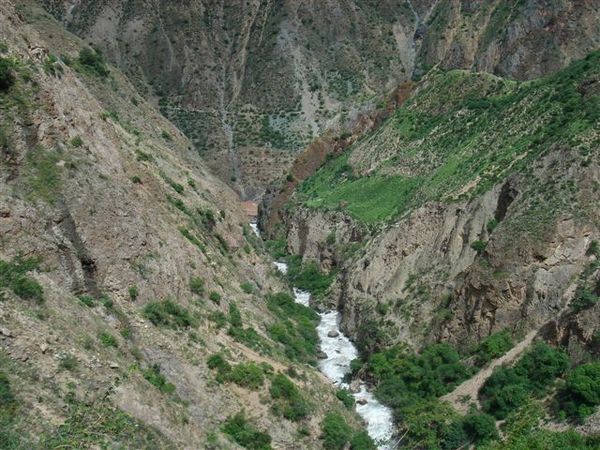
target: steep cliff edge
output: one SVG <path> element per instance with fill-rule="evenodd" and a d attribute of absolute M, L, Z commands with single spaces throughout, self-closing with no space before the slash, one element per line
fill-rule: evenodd
<path fill-rule="evenodd" d="M 294 276 L 301 281 L 309 275 L 325 281 L 335 278 L 328 290 L 316 284 L 314 306 L 337 307 L 342 313 L 342 330 L 354 338 L 363 358 L 356 363 L 354 375 L 372 382 L 379 399 L 392 406 L 406 443 L 421 448 L 459 448 L 467 442 L 497 441 L 488 448 L 519 448 L 519 441 L 529 448 L 542 441 L 550 448 L 561 448 L 562 434 L 551 434 L 538 420 L 560 421 L 570 417 L 578 432 L 598 436 L 598 408 L 564 400 L 573 394 L 556 378 L 566 377 L 567 387 L 580 372 L 596 380 L 599 368 L 594 362 L 600 353 L 600 276 L 599 265 L 600 215 L 595 199 L 600 188 L 600 53 L 596 51 L 555 73 L 523 83 L 484 73 L 432 70 L 417 85 L 410 97 L 380 126 L 367 133 L 341 154 L 327 160 L 314 174 L 299 184 L 287 205 L 277 210 L 283 215 L 276 243 L 302 259 Z M 534 418 L 527 438 L 516 428 L 523 414 Z M 470 420 L 490 424 L 490 434 L 482 437 L 472 431 Z M 504 441 L 497 438 L 494 421 L 507 418 Z M 557 369 L 543 376 L 531 368 L 558 363 Z M 581 448 L 595 448 L 597 441 L 574 436 Z M 526 396 L 531 396 L 535 412 L 524 405 Z M 552 423 L 551 429 L 569 430 L 568 425 Z M 457 418 L 449 400 L 465 418 Z M 556 350 L 538 341 L 545 341 L 557 346 Z"/>
<path fill-rule="evenodd" d="M 320 262 L 327 259 L 319 248 L 329 251 L 325 236 L 340 231 L 334 242 L 362 242 L 363 248 L 354 259 L 337 261 L 335 265 L 343 265 L 340 304 L 344 308 L 346 330 L 357 336 L 362 323 L 373 319 L 382 323 L 399 320 L 390 328 L 392 339 L 420 343 L 442 337 L 458 342 L 480 338 L 506 326 L 525 331 L 552 318 L 565 304 L 577 278 L 587 264 L 586 252 L 591 242 L 598 239 L 598 213 L 592 202 L 597 184 L 598 128 L 598 53 L 594 53 L 559 73 L 523 84 L 486 75 L 457 71 L 431 73 L 422 81 L 412 96 L 388 121 L 337 158 L 330 161 L 298 188 L 286 222 L 289 250 Z M 441 313 L 445 324 L 436 323 L 437 335 L 428 325 Z M 390 311 L 381 317 L 373 309 L 382 303 Z"/>
<path fill-rule="evenodd" d="M 320 422 L 326 412 L 339 411 L 353 427 L 360 428 L 357 416 L 342 405 L 328 381 L 313 367 L 316 351 L 315 318 L 308 309 L 296 308 L 258 240 L 247 225 L 236 193 L 208 172 L 187 138 L 138 93 L 121 73 L 32 2 L 0 1 L 0 38 L 0 448 L 232 448 L 259 443 L 265 448 L 303 448 L 319 446 Z"/>

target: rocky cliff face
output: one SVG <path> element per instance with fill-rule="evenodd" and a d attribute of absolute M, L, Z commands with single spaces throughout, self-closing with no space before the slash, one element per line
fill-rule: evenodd
<path fill-rule="evenodd" d="M 213 170 L 245 196 L 256 199 L 270 182 L 286 174 L 296 153 L 327 128 L 343 126 L 351 112 L 373 96 L 390 91 L 399 84 L 439 64 L 445 68 L 465 68 L 496 73 L 510 78 L 530 79 L 555 70 L 595 48 L 599 44 L 597 8 L 593 0 L 556 2 L 529 0 L 514 2 L 491 0 L 480 2 L 459 0 L 425 1 L 390 0 L 375 2 L 341 0 L 318 2 L 270 1 L 179 2 L 147 1 L 125 2 L 43 0 L 44 5 L 77 34 L 100 49 L 134 81 L 142 94 L 159 102 L 163 111 L 185 132 Z"/>
<path fill-rule="evenodd" d="M 319 422 L 326 410 L 344 409 L 323 377 L 313 368 L 290 359 L 266 330 L 279 319 L 263 300 L 266 295 L 287 289 L 273 273 L 272 264 L 248 226 L 236 193 L 208 172 L 187 138 L 146 101 L 117 69 L 108 67 L 80 39 L 68 33 L 34 2 L 1 1 L 0 6 L 0 160 L 0 368 L 2 391 L 0 446 L 10 448 L 120 446 L 134 448 L 235 448 L 220 430 L 224 420 L 245 409 L 252 426 L 269 431 L 277 448 L 305 448 L 317 445 Z M 265 375 L 288 371 L 298 377 L 295 381 L 311 409 L 311 417 L 303 422 L 303 438 L 297 435 L 298 426 L 272 409 Z M 262 381 L 253 388 L 218 379 L 214 366 L 207 365 L 209 355 L 220 353 L 227 364 L 255 364 Z M 342 411 L 351 423 L 358 424 L 352 413 Z"/>
<path fill-rule="evenodd" d="M 566 70 L 532 83 L 521 84 L 486 75 L 467 75 L 463 72 L 440 73 L 420 83 L 412 95 L 385 124 L 324 166 L 298 188 L 284 220 L 289 249 L 321 264 L 324 270 L 342 267 L 332 293 L 343 313 L 343 327 L 369 350 L 401 341 L 417 348 L 437 340 L 449 341 L 460 348 L 505 328 L 520 336 L 567 314 L 595 257 L 589 250 L 598 237 L 598 212 L 592 201 L 598 181 L 597 113 L 580 111 L 581 117 L 569 116 L 576 104 L 598 107 L 598 52 Z M 334 243 L 359 242 L 361 248 L 351 255 L 336 253 Z M 597 352 L 592 328 L 584 332 L 588 351 Z M 553 98 L 560 104 L 545 103 L 549 92 L 563 92 Z M 562 131 L 552 125 L 555 119 L 566 123 Z M 543 104 L 546 109 L 541 115 L 531 113 Z M 566 124 L 582 123 L 576 131 Z"/>

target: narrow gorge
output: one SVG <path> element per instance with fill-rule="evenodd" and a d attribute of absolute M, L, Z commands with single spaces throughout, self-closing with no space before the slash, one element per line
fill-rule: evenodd
<path fill-rule="evenodd" d="M 321 1 L 273 0 L 0 0 L 0 449 L 413 450 L 597 450 L 600 446 L 600 17 L 597 0 L 327 0 Z"/>

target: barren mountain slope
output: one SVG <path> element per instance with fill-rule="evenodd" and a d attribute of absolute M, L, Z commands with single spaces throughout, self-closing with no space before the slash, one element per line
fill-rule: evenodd
<path fill-rule="evenodd" d="M 106 67 L 100 57 L 33 3 L 0 1 L 0 388 L 0 448 L 240 448 L 223 432 L 225 420 L 245 410 L 245 419 L 230 422 L 226 432 L 233 436 L 241 427 L 262 443 L 270 433 L 273 448 L 313 448 L 319 446 L 319 424 L 325 411 L 340 411 L 354 427 L 359 427 L 356 417 L 341 404 L 327 381 L 308 363 L 315 359 L 314 312 L 294 307 L 291 297 L 270 295 L 286 291 L 238 205 L 239 199 L 229 187 L 207 172 L 190 142 L 138 94 L 118 70 Z M 272 394 L 276 382 L 286 386 L 288 397 Z M 274 328 L 283 329 L 275 341 Z"/>

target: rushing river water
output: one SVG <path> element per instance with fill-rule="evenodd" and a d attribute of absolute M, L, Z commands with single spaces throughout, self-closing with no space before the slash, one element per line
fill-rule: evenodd
<path fill-rule="evenodd" d="M 319 314 L 321 321 L 317 328 L 321 349 L 328 357 L 319 361 L 319 368 L 325 376 L 331 380 L 333 384 L 341 388 L 349 388 L 349 385 L 343 382 L 344 376 L 350 372 L 350 362 L 358 357 L 358 351 L 352 342 L 339 330 L 340 315 L 338 311 L 329 311 Z M 393 450 L 392 439 L 394 432 L 393 418 L 391 409 L 381 404 L 367 388 L 364 384 L 361 384 L 358 392 L 353 393 L 356 403 L 356 410 L 366 423 L 369 436 L 377 443 L 379 450 Z M 294 288 L 295 302 L 309 307 L 310 294 Z M 281 273 L 286 274 L 288 268 L 286 263 L 275 261 L 275 265 Z M 259 230 L 255 224 L 251 224 L 253 231 L 260 237 Z"/>

